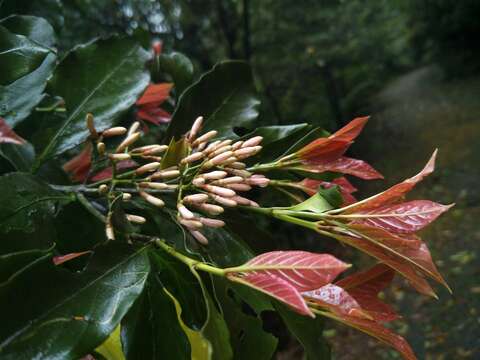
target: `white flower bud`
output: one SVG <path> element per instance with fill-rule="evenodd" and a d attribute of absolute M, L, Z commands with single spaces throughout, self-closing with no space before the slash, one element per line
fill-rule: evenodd
<path fill-rule="evenodd" d="M 251 190 L 251 186 L 247 184 L 243 183 L 234 183 L 236 184 L 231 184 L 225 185 L 230 189 L 231 189 L 235 191 L 247 191 Z"/>
<path fill-rule="evenodd" d="M 195 205 L 198 209 L 202 210 L 211 215 L 218 215 L 224 212 L 224 211 L 223 207 L 207 203 L 203 203 L 201 204 L 195 204 Z"/>
<path fill-rule="evenodd" d="M 195 215 L 181 203 L 178 203 L 177 206 L 178 211 L 181 217 L 185 219 L 190 220 L 195 218 Z"/>
<path fill-rule="evenodd" d="M 208 240 L 201 232 L 197 231 L 190 230 L 191 235 L 201 244 L 206 246 L 207 244 L 208 246 Z"/>
<path fill-rule="evenodd" d="M 115 240 L 114 230 L 110 220 L 110 218 L 107 222 L 105 230 L 107 239 L 110 240 Z"/>
<path fill-rule="evenodd" d="M 144 155 L 156 155 L 162 153 L 166 150 L 168 149 L 168 145 L 152 145 L 151 148 L 142 151 L 143 156 Z"/>
<path fill-rule="evenodd" d="M 237 161 L 238 159 L 235 157 L 231 157 L 227 159 L 222 163 L 222 166 L 227 166 Z"/>
<path fill-rule="evenodd" d="M 160 163 L 158 162 L 153 162 L 144 165 L 140 167 L 135 170 L 135 174 L 138 175 L 145 174 L 143 173 L 154 171 L 160 166 Z"/>
<path fill-rule="evenodd" d="M 215 129 L 204 134 L 195 140 L 192 145 L 195 147 L 196 146 L 203 142 L 209 141 L 211 139 L 217 135 L 218 133 Z"/>
<path fill-rule="evenodd" d="M 190 229 L 195 230 L 202 228 L 203 226 L 202 222 L 195 220 L 189 220 L 181 218 L 180 217 L 179 221 L 181 224 Z"/>
<path fill-rule="evenodd" d="M 152 179 L 159 179 L 157 178 L 165 179 L 174 178 L 180 176 L 180 172 L 177 170 L 162 170 L 157 172 L 156 172 L 149 177 Z"/>
<path fill-rule="evenodd" d="M 169 189 L 169 185 L 165 184 L 166 183 L 148 182 L 141 182 L 139 185 L 140 187 L 153 189 L 162 190 Z"/>
<path fill-rule="evenodd" d="M 246 170 L 229 168 L 224 168 L 226 169 L 224 170 L 233 175 L 238 176 L 245 178 L 252 176 L 252 175 L 250 172 Z"/>
<path fill-rule="evenodd" d="M 261 146 L 256 146 L 252 147 L 243 147 L 237 150 L 235 150 L 234 155 L 236 157 L 239 159 L 243 159 L 254 155 L 259 152 L 262 148 Z"/>
<path fill-rule="evenodd" d="M 196 147 L 197 151 L 201 151 L 205 149 L 207 145 L 207 142 L 203 142 L 201 143 Z"/>
<path fill-rule="evenodd" d="M 212 185 L 206 185 L 208 184 L 204 185 L 203 184 L 202 188 L 211 193 L 219 195 L 225 197 L 231 197 L 236 195 L 235 191 L 223 187 Z"/>
<path fill-rule="evenodd" d="M 227 151 L 231 151 L 232 149 L 233 148 L 229 145 L 225 145 L 227 146 L 223 146 L 219 147 L 212 152 L 207 156 L 210 158 L 212 158 L 223 153 Z"/>
<path fill-rule="evenodd" d="M 124 127 L 114 127 L 107 129 L 102 132 L 103 137 L 109 137 L 122 135 L 126 133 L 127 131 L 128 130 Z"/>
<path fill-rule="evenodd" d="M 102 156 L 105 154 L 106 147 L 105 143 L 101 142 L 100 142 L 98 143 L 97 144 L 97 150 L 99 155 Z"/>
<path fill-rule="evenodd" d="M 203 152 L 206 154 L 208 154 L 216 149 L 221 142 L 220 139 L 209 144 Z"/>
<path fill-rule="evenodd" d="M 132 157 L 129 154 L 125 153 L 121 153 L 119 154 L 109 154 L 108 156 L 110 160 L 117 161 L 128 160 Z"/>
<path fill-rule="evenodd" d="M 237 183 L 240 183 L 244 181 L 244 178 L 243 178 L 239 176 L 232 176 L 234 177 L 230 177 L 217 180 L 213 182 L 212 181 L 212 185 L 225 185 Z"/>
<path fill-rule="evenodd" d="M 201 175 L 204 179 L 209 180 L 216 180 L 221 179 L 227 176 L 228 175 L 227 172 L 218 170 L 216 171 L 212 171 L 208 173 L 205 173 Z"/>
<path fill-rule="evenodd" d="M 146 219 L 144 217 L 132 214 L 126 214 L 126 217 L 129 222 L 140 224 L 144 224 L 146 221 Z"/>
<path fill-rule="evenodd" d="M 126 148 L 131 145 L 138 140 L 140 136 L 140 132 L 137 132 L 130 135 L 128 135 L 126 139 L 122 141 L 122 143 L 117 147 L 116 152 L 117 153 L 123 152 L 122 151 Z"/>
<path fill-rule="evenodd" d="M 270 180 L 264 176 L 263 175 L 255 174 L 246 180 L 248 184 L 261 187 L 265 187 L 269 185 Z"/>
<path fill-rule="evenodd" d="M 255 136 L 247 140 L 243 143 L 242 148 L 253 147 L 258 145 L 262 142 L 263 138 L 264 137 L 259 136 Z"/>
<path fill-rule="evenodd" d="M 192 126 L 188 136 L 188 139 L 191 143 L 195 139 L 203 124 L 203 118 L 204 117 L 201 116 L 197 117 Z"/>
<path fill-rule="evenodd" d="M 164 206 L 164 202 L 161 199 L 151 195 L 146 192 L 142 191 L 140 191 L 139 194 L 141 197 L 151 204 L 158 207 L 162 207 Z"/>
<path fill-rule="evenodd" d="M 234 207 L 237 206 L 237 202 L 233 200 L 230 199 L 232 198 L 226 198 L 221 196 L 215 195 L 213 195 L 211 196 L 214 201 L 224 206 L 230 207 Z"/>
<path fill-rule="evenodd" d="M 122 200 L 125 201 L 130 201 L 132 197 L 133 196 L 129 193 L 123 193 L 122 196 Z"/>
<path fill-rule="evenodd" d="M 94 118 L 92 114 L 91 113 L 87 113 L 86 117 L 86 121 L 87 127 L 89 131 L 92 138 L 94 139 L 98 138 L 98 134 L 95 127 L 94 122 Z"/>
<path fill-rule="evenodd" d="M 238 148 L 242 147 L 243 143 L 243 141 L 238 141 L 236 142 L 232 145 L 232 149 L 235 150 L 240 149 Z"/>
<path fill-rule="evenodd" d="M 103 194 L 107 193 L 109 189 L 107 185 L 105 184 L 101 184 L 98 188 L 98 192 L 101 194 Z"/>
<path fill-rule="evenodd" d="M 183 200 L 183 202 L 190 203 L 202 203 L 207 201 L 208 199 L 208 195 L 206 194 L 192 194 L 194 195 L 189 195 L 184 197 Z"/>
<path fill-rule="evenodd" d="M 248 206 L 259 207 L 259 205 L 255 202 L 249 199 L 237 195 L 237 196 L 231 198 L 234 200 L 239 204 L 241 205 Z"/>
<path fill-rule="evenodd" d="M 184 164 L 191 163 L 199 160 L 203 158 L 206 155 L 202 152 L 196 152 L 182 159 L 181 163 Z"/>
<path fill-rule="evenodd" d="M 193 185 L 198 187 L 204 184 L 205 184 L 205 179 L 202 177 L 195 177 L 192 181 L 192 183 Z"/>
<path fill-rule="evenodd" d="M 230 164 L 229 163 L 229 167 L 235 169 L 239 169 L 241 170 L 246 168 L 246 164 L 241 162 L 234 162 Z"/>
<path fill-rule="evenodd" d="M 221 220 L 208 218 L 202 218 L 204 217 L 200 218 L 199 219 L 199 220 L 203 225 L 214 228 L 217 228 L 225 226 L 225 222 Z"/>
<path fill-rule="evenodd" d="M 130 126 L 130 127 L 128 131 L 127 136 L 128 136 L 134 133 L 138 130 L 140 126 L 140 122 L 136 121 Z"/>
<path fill-rule="evenodd" d="M 226 151 L 214 157 L 206 163 L 210 163 L 212 165 L 209 167 L 214 166 L 221 164 L 224 161 L 231 157 L 233 154 L 233 152 L 231 151 Z"/>

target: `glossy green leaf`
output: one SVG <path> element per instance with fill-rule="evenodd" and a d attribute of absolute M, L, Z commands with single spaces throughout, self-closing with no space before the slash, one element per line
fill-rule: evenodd
<path fill-rule="evenodd" d="M 284 305 L 278 302 L 274 306 L 282 318 L 289 331 L 294 335 L 304 348 L 307 360 L 330 360 L 331 357 L 329 345 L 323 337 L 324 320 L 318 316 L 314 319 L 300 315 L 292 311 Z"/>
<path fill-rule="evenodd" d="M 50 255 L 45 256 L 12 280 L 0 287 L 0 309 L 3 322 L 0 331 L 0 358 L 5 359 L 59 358 L 66 359 L 78 359 L 102 343 L 115 328 L 141 292 L 149 271 L 149 265 L 145 247 L 136 249 L 126 244 L 111 242 L 97 248 L 86 269 L 80 273 L 73 273 L 61 267 L 54 266 Z M 10 308 L 15 303 L 15 312 Z"/>
<path fill-rule="evenodd" d="M 206 73 L 196 82 L 186 89 L 180 98 L 166 134 L 168 140 L 172 137 L 178 138 L 187 132 L 198 115 L 204 117 L 204 124 L 203 131 L 217 130 L 220 136 L 232 135 L 233 127 L 244 126 L 248 127 L 257 118 L 259 101 L 255 93 L 252 73 L 248 64 L 240 61 L 224 61 L 214 66 L 212 70 Z"/>
<path fill-rule="evenodd" d="M 149 76 L 144 67 L 149 54 L 136 43 L 128 39 L 110 38 L 77 47 L 68 54 L 58 66 L 51 81 L 49 91 L 64 98 L 67 111 L 66 117 L 53 123 L 39 134 L 46 142 L 41 147 L 42 152 L 38 159 L 38 165 L 48 159 L 82 143 L 86 138 L 88 134 L 85 122 L 86 113 L 92 113 L 95 118 L 95 125 L 99 131 L 112 125 L 117 117 L 134 104 L 149 82 Z"/>
<path fill-rule="evenodd" d="M 44 19 L 39 17 L 23 15 L 13 15 L 0 20 L 0 24 L 8 29 L 13 33 L 22 35 L 39 44 L 45 47 L 52 47 L 56 42 L 54 30 L 52 26 Z"/>
<path fill-rule="evenodd" d="M 340 189 L 338 185 L 335 185 L 329 188 L 321 188 L 321 187 L 317 190 L 319 195 L 326 201 L 330 204 L 332 208 L 336 208 L 340 207 L 343 203 L 343 198 L 340 192 Z"/>
<path fill-rule="evenodd" d="M 0 74 L 0 85 L 7 85 L 31 72 L 40 66 L 51 50 L 48 49 L 22 35 L 16 34 L 10 31 L 5 27 L 0 24 L 0 62 L 2 70 Z"/>
<path fill-rule="evenodd" d="M 193 65 L 187 57 L 181 53 L 177 52 L 173 52 L 166 54 L 161 54 L 159 57 L 160 67 L 160 71 L 166 73 L 171 76 L 174 83 L 174 87 L 178 98 L 188 86 L 192 83 L 193 79 L 194 72 Z"/>
<path fill-rule="evenodd" d="M 15 170 L 28 172 L 32 166 L 34 160 L 35 154 L 33 146 L 29 143 L 27 143 L 20 145 L 8 143 L 2 143 L 0 146 L 0 156 L 8 161 Z"/>
<path fill-rule="evenodd" d="M 16 230 L 27 232 L 31 232 L 35 230 L 35 219 L 39 217 L 44 218 L 50 217 L 55 214 L 60 203 L 64 204 L 72 200 L 72 197 L 54 190 L 34 176 L 26 173 L 11 173 L 0 177 L 0 188 L 2 191 L 0 194 L 0 233 Z"/>
<path fill-rule="evenodd" d="M 169 144 L 169 146 L 162 159 L 161 164 L 161 169 L 164 169 L 173 166 L 177 165 L 187 154 L 188 148 L 187 142 L 183 139 L 176 141 L 172 138 Z"/>
<path fill-rule="evenodd" d="M 309 198 L 303 202 L 291 207 L 290 209 L 296 211 L 310 211 L 316 213 L 320 213 L 329 210 L 333 209 L 333 206 L 323 197 L 318 193 Z"/>
<path fill-rule="evenodd" d="M 163 270 L 162 266 L 162 262 L 157 261 L 156 256 L 152 254 L 152 269 L 142 294 L 135 303 L 122 321 L 122 329 L 121 334 L 124 351 L 128 360 L 133 359 L 145 360 L 146 359 L 190 359 L 190 347 L 187 336 L 182 329 L 178 320 L 175 306 L 172 300 L 164 290 L 163 285 L 160 279 L 160 275 Z"/>

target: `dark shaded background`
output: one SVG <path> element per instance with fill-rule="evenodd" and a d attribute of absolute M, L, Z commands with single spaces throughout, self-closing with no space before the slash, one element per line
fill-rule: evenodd
<path fill-rule="evenodd" d="M 400 280 L 387 295 L 405 317 L 395 328 L 410 341 L 420 359 L 480 359 L 480 260 L 479 192 L 480 120 L 480 0 L 301 0 L 168 0 L 164 1 L 132 0 L 0 0 L 0 17 L 15 13 L 43 16 L 53 24 L 59 36 L 59 50 L 64 53 L 76 44 L 113 33 L 127 33 L 147 42 L 154 38 L 163 40 L 165 51 L 173 49 L 183 52 L 193 60 L 198 74 L 225 58 L 246 59 L 252 64 L 262 99 L 260 124 L 283 124 L 307 122 L 335 130 L 355 116 L 371 114 L 372 118 L 363 135 L 351 149 L 355 156 L 369 161 L 386 176 L 385 182 L 366 183 L 355 182 L 365 196 L 414 174 L 421 168 L 435 147 L 440 147 L 438 171 L 419 187 L 414 194 L 444 203 L 456 202 L 457 206 L 423 234 L 438 265 L 455 292 L 453 296 L 438 287 L 440 301 L 435 301 L 418 295 Z M 331 341 L 337 359 L 394 359 L 399 357 L 364 335 L 329 322 L 325 334 Z M 313 234 L 287 231 L 276 241 L 285 246 L 305 246 L 318 251 L 327 249 L 359 265 L 368 265 L 371 260 L 333 242 L 319 246 Z M 301 359 L 301 348 L 292 340 L 282 342 L 277 359 Z"/>

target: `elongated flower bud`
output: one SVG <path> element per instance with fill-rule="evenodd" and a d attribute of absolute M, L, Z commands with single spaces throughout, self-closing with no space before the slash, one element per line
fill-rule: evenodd
<path fill-rule="evenodd" d="M 208 218 L 202 218 L 204 217 L 200 218 L 199 219 L 199 220 L 203 225 L 214 228 L 217 228 L 225 226 L 225 222 L 221 220 Z"/>
<path fill-rule="evenodd" d="M 210 131 L 197 138 L 192 144 L 194 147 L 200 144 L 200 143 L 208 141 L 217 135 L 219 133 L 215 130 L 211 130 L 213 131 Z"/>
<path fill-rule="evenodd" d="M 180 176 L 180 171 L 176 170 L 162 170 L 155 173 L 150 176 L 151 179 L 160 179 L 158 178 L 165 179 L 174 178 Z"/>
<path fill-rule="evenodd" d="M 202 228 L 203 226 L 202 222 L 195 220 L 191 220 L 180 218 L 179 221 L 181 224 L 190 229 L 195 230 Z"/>
<path fill-rule="evenodd" d="M 251 190 L 251 186 L 247 184 L 243 183 L 234 183 L 236 184 L 231 184 L 225 185 L 230 189 L 231 189 L 235 191 L 247 191 Z"/>
<path fill-rule="evenodd" d="M 149 160 L 157 162 L 161 162 L 162 158 L 163 157 L 157 156 L 146 156 L 142 155 L 142 159 Z"/>
<path fill-rule="evenodd" d="M 214 201 L 224 206 L 230 207 L 234 207 L 237 206 L 237 202 L 231 199 L 232 198 L 226 198 L 221 196 L 215 195 L 213 195 L 211 196 Z"/>
<path fill-rule="evenodd" d="M 153 162 L 144 165 L 136 169 L 135 172 L 138 175 L 145 174 L 143 173 L 154 171 L 160 166 L 160 163 L 158 162 Z"/>
<path fill-rule="evenodd" d="M 191 235 L 201 244 L 206 246 L 207 244 L 208 246 L 208 240 L 202 233 L 198 231 L 194 231 L 190 230 Z"/>
<path fill-rule="evenodd" d="M 115 240 L 115 236 L 113 226 L 111 220 L 111 213 L 109 213 L 107 217 L 106 225 L 105 230 L 106 236 L 108 240 Z"/>
<path fill-rule="evenodd" d="M 215 171 L 212 171 L 201 175 L 204 179 L 209 180 L 216 180 L 221 179 L 227 176 L 228 175 L 227 172 L 219 170 Z"/>
<path fill-rule="evenodd" d="M 126 217 L 128 221 L 134 223 L 139 224 L 143 224 L 147 221 L 146 220 L 144 217 L 132 214 L 126 214 Z"/>
<path fill-rule="evenodd" d="M 192 182 L 193 185 L 198 187 L 204 184 L 205 184 L 205 178 L 201 177 L 197 177 L 193 179 Z"/>
<path fill-rule="evenodd" d="M 243 142 L 244 141 L 239 141 L 235 142 L 232 146 L 232 150 L 236 150 L 240 148 L 241 146 L 242 148 Z"/>
<path fill-rule="evenodd" d="M 138 140 L 140 136 L 140 132 L 137 132 L 127 136 L 125 140 L 123 140 L 121 144 L 117 147 L 116 151 L 117 153 L 122 152 L 126 148 L 131 145 Z"/>
<path fill-rule="evenodd" d="M 228 139 L 221 141 L 219 145 L 219 147 L 227 146 L 232 144 L 233 141 L 231 139 Z"/>
<path fill-rule="evenodd" d="M 98 143 L 97 144 L 97 150 L 99 155 L 102 156 L 105 154 L 106 147 L 105 144 L 106 143 L 100 142 Z"/>
<path fill-rule="evenodd" d="M 264 138 L 260 136 L 256 136 L 247 140 L 243 143 L 242 148 L 253 147 L 259 145 L 263 139 Z"/>
<path fill-rule="evenodd" d="M 106 184 L 102 184 L 98 187 L 98 191 L 100 194 L 104 194 L 107 193 L 109 188 L 108 187 Z"/>
<path fill-rule="evenodd" d="M 232 177 L 225 178 L 217 180 L 216 180 L 212 182 L 212 185 L 225 185 L 237 183 L 240 183 L 244 181 L 244 178 L 243 178 L 239 176 L 234 176 Z"/>
<path fill-rule="evenodd" d="M 205 149 L 207 145 L 207 142 L 203 142 L 201 143 L 196 147 L 197 151 L 201 151 Z"/>
<path fill-rule="evenodd" d="M 191 163 L 199 160 L 203 158 L 206 155 L 202 152 L 196 152 L 182 159 L 181 163 L 184 164 Z"/>
<path fill-rule="evenodd" d="M 225 145 L 227 146 L 223 146 L 219 147 L 209 154 L 209 158 L 212 158 L 223 153 L 227 151 L 231 151 L 232 149 L 233 148 L 229 145 Z"/>
<path fill-rule="evenodd" d="M 136 121 L 130 126 L 130 127 L 128 131 L 127 136 L 128 136 L 134 133 L 138 130 L 140 126 L 140 122 Z"/>
<path fill-rule="evenodd" d="M 120 154 L 109 154 L 108 157 L 112 160 L 117 161 L 128 160 L 132 157 L 128 154 L 126 153 L 122 153 Z"/>
<path fill-rule="evenodd" d="M 161 199 L 151 195 L 144 191 L 140 191 L 139 194 L 141 197 L 151 204 L 158 207 L 162 207 L 164 206 L 164 202 Z"/>
<path fill-rule="evenodd" d="M 209 144 L 203 151 L 206 154 L 208 154 L 213 151 L 218 147 L 221 142 L 220 139 Z"/>
<path fill-rule="evenodd" d="M 218 215 L 224 212 L 224 211 L 223 207 L 220 206 L 207 203 L 204 203 L 200 204 L 195 204 L 195 205 L 198 209 L 202 210 L 211 215 Z"/>
<path fill-rule="evenodd" d="M 140 187 L 154 189 L 158 190 L 162 190 L 169 189 L 170 187 L 168 184 L 155 182 L 141 182 L 139 185 Z"/>
<path fill-rule="evenodd" d="M 265 187 L 269 185 L 270 180 L 263 175 L 255 174 L 246 180 L 248 184 L 261 187 Z"/>
<path fill-rule="evenodd" d="M 238 176 L 245 178 L 252 176 L 252 175 L 249 171 L 245 170 L 229 168 L 224 168 L 226 169 L 224 170 L 233 175 Z"/>
<path fill-rule="evenodd" d="M 206 185 L 208 184 L 204 185 L 203 184 L 202 188 L 211 193 L 219 195 L 225 197 L 231 197 L 236 195 L 235 191 L 223 187 L 212 185 Z"/>
<path fill-rule="evenodd" d="M 90 133 L 91 137 L 91 138 L 96 139 L 98 138 L 98 134 L 95 127 L 94 122 L 94 118 L 92 114 L 91 113 L 87 113 L 86 117 L 86 121 L 87 127 Z"/>
<path fill-rule="evenodd" d="M 258 203 L 255 202 L 251 200 L 238 195 L 235 196 L 231 198 L 234 200 L 240 205 L 248 206 L 259 207 Z"/>
<path fill-rule="evenodd" d="M 199 116 L 194 122 L 192 126 L 188 136 L 188 140 L 191 142 L 194 141 L 203 124 L 203 117 L 201 116 Z"/>
<path fill-rule="evenodd" d="M 209 197 L 208 196 L 207 194 L 192 194 L 194 195 L 189 195 L 184 197 L 183 200 L 183 202 L 190 203 L 202 203 L 207 201 Z"/>
<path fill-rule="evenodd" d="M 123 193 L 122 196 L 122 200 L 126 202 L 126 201 L 130 201 L 132 197 L 133 196 L 129 193 Z"/>
<path fill-rule="evenodd" d="M 107 129 L 102 132 L 103 137 L 111 137 L 115 136 L 124 135 L 127 131 L 128 130 L 124 127 L 114 127 Z"/>
<path fill-rule="evenodd" d="M 229 165 L 230 168 L 237 169 L 241 170 L 246 168 L 246 164 L 242 162 L 237 162 L 239 161 L 235 162 L 234 162 L 230 164 Z"/>
<path fill-rule="evenodd" d="M 229 158 L 224 161 L 223 160 L 222 166 L 228 166 L 233 163 L 237 161 L 238 159 L 235 157 L 231 157 Z"/>
<path fill-rule="evenodd" d="M 168 149 L 168 145 L 154 145 L 149 149 L 147 149 L 142 152 L 144 156 L 145 155 L 154 155 L 162 153 L 166 150 Z"/>
<path fill-rule="evenodd" d="M 259 152 L 262 148 L 261 146 L 256 146 L 252 147 L 243 147 L 239 149 L 234 152 L 234 156 L 238 158 L 239 159 L 243 159 L 254 155 Z"/>
<path fill-rule="evenodd" d="M 224 161 L 233 155 L 233 152 L 231 151 L 226 151 L 216 156 L 210 160 L 205 163 L 203 167 L 208 168 L 221 164 Z"/>
<path fill-rule="evenodd" d="M 189 220 L 194 219 L 195 217 L 195 215 L 181 203 L 178 203 L 177 206 L 178 211 L 182 218 Z"/>

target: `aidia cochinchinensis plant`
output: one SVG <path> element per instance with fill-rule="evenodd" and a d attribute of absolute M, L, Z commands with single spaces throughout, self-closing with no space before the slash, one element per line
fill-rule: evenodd
<path fill-rule="evenodd" d="M 41 60 L 42 69 L 32 66 L 4 88 L 10 93 L 0 124 L 1 185 L 0 222 L 2 266 L 0 352 L 1 359 L 61 358 L 109 358 L 112 351 L 127 359 L 249 358 L 271 359 L 279 340 L 265 329 L 263 313 L 274 311 L 303 346 L 308 359 L 329 359 L 329 347 L 321 335 L 324 319 L 332 319 L 366 333 L 397 350 L 406 360 L 416 358 L 406 341 L 387 325 L 399 317 L 394 309 L 378 296 L 389 286 L 395 275 L 408 281 L 423 296 L 437 297 L 428 280 L 433 280 L 450 289 L 433 262 L 427 246 L 417 233 L 451 207 L 426 200 L 405 200 L 406 195 L 434 169 L 436 150 L 424 169 L 416 175 L 376 195 L 358 200 L 354 196 L 356 189 L 346 178 L 351 175 L 365 180 L 382 179 L 382 175 L 365 162 L 344 155 L 369 119 L 358 117 L 332 135 L 309 124 L 257 127 L 258 102 L 249 65 L 236 61 L 221 62 L 195 81 L 190 60 L 178 53 L 163 53 L 157 42 L 150 53 L 130 39 L 116 37 L 78 46 L 59 62 L 52 42 L 44 44 L 31 32 L 16 33 L 19 27 L 7 26 L 18 21 L 49 27 L 43 19 L 17 16 L 2 26 L 12 48 L 20 37 Z M 269 220 L 319 233 L 318 241 L 335 240 L 361 251 L 373 260 L 371 268 L 361 269 L 332 255 L 278 247 L 273 241 L 268 252 L 254 253 L 258 238 L 264 235 L 257 224 Z M 27 80 L 31 86 L 27 92 L 20 85 Z M 152 78 L 164 80 L 153 84 Z"/>

